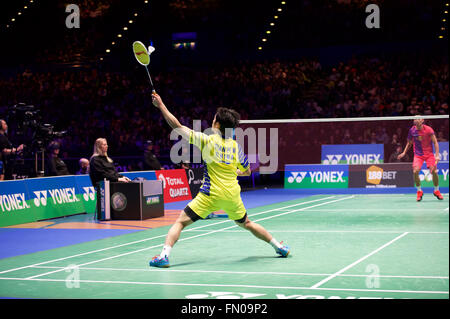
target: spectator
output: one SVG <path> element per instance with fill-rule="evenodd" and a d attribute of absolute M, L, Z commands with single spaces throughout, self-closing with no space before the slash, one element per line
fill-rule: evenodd
<path fill-rule="evenodd" d="M 390 163 L 407 162 L 411 161 L 410 160 L 408 155 L 406 153 L 405 156 L 403 158 L 399 159 L 398 160 L 398 155 L 400 155 L 401 154 L 403 150 L 401 144 L 397 144 L 394 152 L 390 155 L 389 160 Z"/>
<path fill-rule="evenodd" d="M 80 175 L 84 175 L 89 174 L 89 160 L 85 158 L 81 158 L 79 161 L 80 170 L 75 174 Z"/>
<path fill-rule="evenodd" d="M 443 131 L 439 131 L 437 135 L 437 141 L 440 142 L 445 142 L 449 140 L 446 138 L 445 138 Z"/>
<path fill-rule="evenodd" d="M 161 165 L 158 159 L 154 153 L 153 152 L 153 143 L 150 139 L 145 142 L 144 159 L 144 169 L 147 170 L 161 170 Z"/>
<path fill-rule="evenodd" d="M 70 175 L 67 166 L 64 161 L 60 158 L 59 157 L 60 147 L 60 143 L 54 141 L 49 144 L 48 149 L 48 157 L 46 171 L 46 176 L 55 176 Z"/>

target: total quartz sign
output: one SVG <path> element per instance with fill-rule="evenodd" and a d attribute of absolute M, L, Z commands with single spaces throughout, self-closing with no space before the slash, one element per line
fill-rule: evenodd
<path fill-rule="evenodd" d="M 178 201 L 188 200 L 192 199 L 189 184 L 186 173 L 185 169 L 176 169 L 172 170 L 159 170 L 155 171 L 157 179 L 162 181 L 164 190 L 164 202 L 166 203 Z"/>

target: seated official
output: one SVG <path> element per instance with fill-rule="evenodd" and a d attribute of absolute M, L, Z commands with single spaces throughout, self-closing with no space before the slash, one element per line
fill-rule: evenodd
<path fill-rule="evenodd" d="M 107 153 L 108 149 L 108 145 L 106 139 L 102 138 L 98 138 L 94 145 L 94 149 L 93 154 L 90 159 L 89 168 L 89 174 L 93 186 L 97 187 L 99 182 L 105 179 L 112 182 L 130 182 L 130 179 L 118 173 L 115 167 L 112 159 L 108 157 Z"/>

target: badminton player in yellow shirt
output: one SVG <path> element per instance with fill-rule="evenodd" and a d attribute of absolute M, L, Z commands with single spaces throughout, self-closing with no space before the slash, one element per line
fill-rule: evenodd
<path fill-rule="evenodd" d="M 200 191 L 194 199 L 186 206 L 168 232 L 161 254 L 153 258 L 149 264 L 154 267 L 170 267 L 169 258 L 171 249 L 178 240 L 181 232 L 185 227 L 200 219 L 205 219 L 211 212 L 222 210 L 226 212 L 229 218 L 241 227 L 249 231 L 258 238 L 268 243 L 274 248 L 276 253 L 286 258 L 290 251 L 289 247 L 279 242 L 265 229 L 260 225 L 249 220 L 240 195 L 240 187 L 237 180 L 237 176 L 249 176 L 251 172 L 247 157 L 234 139 L 225 137 L 225 128 L 232 129 L 238 126 L 240 117 L 236 111 L 225 108 L 218 108 L 212 124 L 214 134 L 208 135 L 200 132 L 196 132 L 181 124 L 171 112 L 166 107 L 158 94 L 152 93 L 152 104 L 158 108 L 169 125 L 179 134 L 202 151 L 202 158 L 206 164 L 204 168 L 204 175 Z"/>

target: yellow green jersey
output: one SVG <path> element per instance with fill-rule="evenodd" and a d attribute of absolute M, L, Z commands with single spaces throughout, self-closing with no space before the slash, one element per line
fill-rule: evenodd
<path fill-rule="evenodd" d="M 189 143 L 195 145 L 201 150 L 203 160 L 205 164 L 202 185 L 199 191 L 208 196 L 217 196 L 223 198 L 232 198 L 240 193 L 240 187 L 237 178 L 237 169 L 243 172 L 249 168 L 249 163 L 248 159 L 237 142 L 231 138 L 224 138 L 219 134 L 206 135 L 200 132 L 191 131 L 189 139 Z"/>

